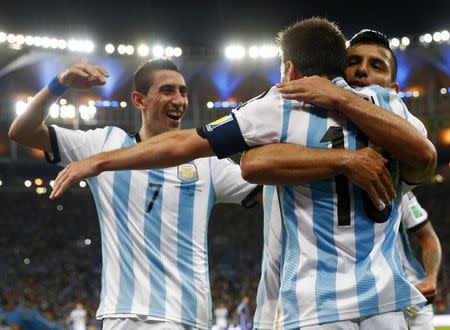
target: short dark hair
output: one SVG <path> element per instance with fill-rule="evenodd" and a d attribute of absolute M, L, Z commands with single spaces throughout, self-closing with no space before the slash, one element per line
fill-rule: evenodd
<path fill-rule="evenodd" d="M 397 60 L 395 55 L 393 51 L 390 46 L 389 40 L 386 35 L 378 31 L 369 29 L 363 29 L 355 34 L 351 39 L 349 43 L 349 48 L 357 44 L 373 44 L 378 45 L 388 50 L 391 54 L 392 59 L 391 60 L 391 77 L 392 81 L 396 81 L 397 69 Z"/>
<path fill-rule="evenodd" d="M 133 89 L 138 92 L 146 95 L 152 84 L 151 75 L 156 71 L 163 70 L 167 70 L 179 72 L 177 65 L 171 60 L 167 58 L 156 58 L 148 61 L 141 65 L 136 71 L 134 75 L 133 84 Z"/>
<path fill-rule="evenodd" d="M 324 18 L 318 17 L 301 20 L 296 22 L 279 32 L 277 40 L 281 51 L 281 59 L 283 63 L 291 61 L 299 72 L 304 75 L 327 75 L 330 79 L 339 76 L 343 76 L 346 65 L 346 50 L 345 39 L 342 33 L 336 24 Z"/>

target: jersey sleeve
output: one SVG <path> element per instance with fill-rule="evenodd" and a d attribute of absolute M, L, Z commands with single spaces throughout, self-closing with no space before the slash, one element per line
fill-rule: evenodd
<path fill-rule="evenodd" d="M 408 230 L 413 230 L 421 226 L 426 223 L 428 219 L 428 215 L 426 211 L 422 207 L 417 200 L 416 196 L 412 192 L 408 192 L 403 196 L 402 201 L 402 222 Z"/>
<path fill-rule="evenodd" d="M 270 89 L 270 90 L 247 102 L 242 106 L 233 110 L 231 114 L 211 123 L 201 127 L 198 131 L 200 135 L 208 140 L 218 158 L 224 158 L 252 147 L 266 144 L 279 142 L 284 101 L 275 86 Z"/>
<path fill-rule="evenodd" d="M 211 157 L 211 174 L 217 201 L 219 203 L 239 203 L 246 207 L 252 207 L 257 203 L 255 198 L 258 192 L 262 190 L 261 186 L 249 183 L 242 178 L 241 173 L 240 166 L 229 159 L 219 159 L 216 157 Z"/>
<path fill-rule="evenodd" d="M 107 137 L 111 131 L 113 127 L 100 128 L 86 131 L 66 129 L 52 124 L 49 128 L 52 151 L 51 153 L 46 153 L 46 157 L 49 162 L 64 166 L 70 163 L 90 156 L 101 152 Z"/>

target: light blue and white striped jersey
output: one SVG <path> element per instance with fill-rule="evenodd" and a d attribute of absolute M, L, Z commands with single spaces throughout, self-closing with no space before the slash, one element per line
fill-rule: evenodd
<path fill-rule="evenodd" d="M 281 285 L 275 324 L 276 328 L 289 329 L 363 317 L 399 310 L 412 305 L 422 306 L 426 301 L 418 290 L 407 280 L 403 271 L 397 246 L 397 237 L 400 220 L 398 201 L 394 202 L 385 222 L 375 223 L 367 214 L 364 207 L 363 192 L 359 187 L 350 184 L 345 177 L 340 176 L 305 185 L 277 187 L 281 206 L 282 224 L 285 234 L 281 236 L 282 256 Z M 230 152 L 236 152 L 237 147 L 228 149 L 231 141 L 240 148 L 251 147 L 272 143 L 293 143 L 315 148 L 345 148 L 353 150 L 367 146 L 368 142 L 354 124 L 338 111 L 330 111 L 299 101 L 284 100 L 276 87 L 272 87 L 268 92 L 250 101 L 232 113 L 229 117 L 205 126 L 202 132 L 218 155 L 225 156 Z M 374 85 L 354 90 L 360 95 L 380 106 L 406 119 L 420 131 L 425 132 L 423 124 L 409 113 L 402 101 L 394 91 Z M 344 88 L 352 90 L 342 78 L 337 78 L 333 82 Z M 398 172 L 398 164 L 391 162 L 390 170 Z"/>
<path fill-rule="evenodd" d="M 402 218 L 401 220 L 399 240 L 399 246 L 403 267 L 409 281 L 415 285 L 425 279 L 425 272 L 420 262 L 416 258 L 410 241 L 408 232 L 416 230 L 428 223 L 428 214 L 421 206 L 417 200 L 416 196 L 412 192 L 408 192 L 403 196 L 401 206 Z"/>
<path fill-rule="evenodd" d="M 99 219 L 102 240 L 102 262 L 101 299 L 97 314 L 97 318 L 112 317 L 135 317 L 178 322 L 195 328 L 206 329 L 212 327 L 211 303 L 207 251 L 207 229 L 210 212 L 215 203 L 241 203 L 257 185 L 250 185 L 242 179 L 239 166 L 229 160 L 222 160 L 212 157 L 199 159 L 176 167 L 151 170 L 129 170 L 105 172 L 88 180 L 94 197 Z M 54 155 L 59 152 L 62 166 L 100 152 L 135 145 L 135 139 L 118 127 L 109 127 L 82 132 L 52 126 L 50 130 L 54 142 L 56 136 L 57 143 L 54 148 Z"/>
<path fill-rule="evenodd" d="M 253 323 L 255 329 L 273 329 L 276 308 L 279 296 L 280 282 L 280 270 L 282 267 L 281 261 L 282 249 L 281 243 L 282 227 L 280 206 L 275 186 L 264 186 L 263 193 L 264 219 L 264 231 L 263 235 L 264 239 L 263 252 L 263 256 L 261 266 L 261 277 L 258 286 L 256 301 L 256 308 Z"/>

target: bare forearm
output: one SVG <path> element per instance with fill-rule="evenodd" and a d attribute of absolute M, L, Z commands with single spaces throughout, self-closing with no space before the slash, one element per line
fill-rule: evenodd
<path fill-rule="evenodd" d="M 251 149 L 246 152 L 241 160 L 242 177 L 251 183 L 278 185 L 294 185 L 305 184 L 315 181 L 339 175 L 344 172 L 344 164 L 347 150 L 325 150 L 308 148 L 297 145 L 283 144 L 271 144 Z"/>
<path fill-rule="evenodd" d="M 407 181 L 416 183 L 424 181 L 430 177 L 433 173 L 436 165 L 436 152 L 434 147 L 430 141 L 421 135 L 417 129 L 401 117 L 388 111 L 386 111 L 352 93 L 346 91 L 339 103 L 339 109 L 366 134 L 369 140 L 376 145 L 381 147 L 401 163 L 402 167 L 402 175 Z"/>
<path fill-rule="evenodd" d="M 441 262 L 442 254 L 440 244 L 437 244 L 434 240 L 430 238 L 425 248 L 422 248 L 422 257 L 424 268 L 427 278 L 433 278 L 435 282 L 437 279 L 440 266 Z"/>
<path fill-rule="evenodd" d="M 213 152 L 208 142 L 197 135 L 196 131 L 192 129 L 165 133 L 144 141 L 132 147 L 105 152 L 95 156 L 95 166 L 98 168 L 99 172 L 126 169 L 141 169 L 170 167 L 188 162 L 194 159 L 213 155 Z"/>

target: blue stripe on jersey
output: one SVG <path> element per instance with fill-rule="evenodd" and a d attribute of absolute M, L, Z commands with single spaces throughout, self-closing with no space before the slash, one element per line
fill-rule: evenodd
<path fill-rule="evenodd" d="M 213 182 L 211 167 L 212 169 L 211 157 L 208 158 L 209 163 L 210 177 L 210 186 L 208 199 L 207 212 L 207 223 L 208 225 L 210 213 L 215 203 L 216 199 L 216 195 L 214 187 L 214 180 Z M 212 300 L 211 293 L 208 293 L 208 329 L 212 327 Z M 204 230 L 204 241 L 205 246 L 208 246 L 208 230 Z M 203 259 L 205 262 L 205 269 L 208 270 L 209 268 L 208 261 L 208 257 L 206 254 Z M 210 283 L 209 278 L 209 271 L 205 271 L 205 283 Z"/>
<path fill-rule="evenodd" d="M 193 265 L 193 248 L 192 244 L 193 238 L 193 221 L 196 186 L 196 182 L 181 182 L 180 187 L 178 211 L 178 225 L 177 244 L 178 248 L 177 253 L 177 263 L 180 275 L 181 275 L 181 294 L 182 320 L 186 321 L 188 320 L 196 323 L 197 308 L 197 304 Z"/>
<path fill-rule="evenodd" d="M 298 229 L 297 225 L 298 221 L 295 214 L 295 210 L 294 193 L 293 189 L 287 186 L 278 186 L 278 192 L 281 202 L 281 208 L 283 220 L 282 245 L 282 254 L 286 253 L 287 255 L 285 260 L 293 260 L 293 262 L 288 262 L 283 264 L 282 275 L 283 279 L 282 283 L 283 287 L 281 291 L 281 296 L 284 318 L 297 321 L 291 323 L 293 328 L 299 328 L 300 312 L 300 307 L 298 303 L 296 286 L 298 279 L 298 272 L 297 265 L 301 262 L 300 257 L 300 246 L 296 235 L 288 235 L 288 233 L 297 233 Z"/>
<path fill-rule="evenodd" d="M 105 145 L 112 131 L 113 127 L 114 126 L 110 126 L 106 127 L 106 136 L 103 144 L 101 150 L 103 151 Z"/>
<path fill-rule="evenodd" d="M 147 191 L 146 200 L 146 210 L 148 205 L 153 202 L 151 209 L 145 215 L 144 229 L 146 254 L 150 265 L 149 279 L 151 288 L 149 306 L 149 315 L 165 317 L 165 303 L 166 291 L 165 278 L 166 274 L 164 266 L 161 259 L 161 215 L 163 197 L 164 169 L 155 169 L 149 171 L 148 180 L 149 187 Z"/>
<path fill-rule="evenodd" d="M 390 91 L 385 88 L 382 87 L 377 85 L 372 85 L 368 87 L 377 94 L 377 99 L 379 103 L 379 106 L 390 112 L 394 112 L 390 104 L 390 100 L 391 96 Z"/>
<path fill-rule="evenodd" d="M 291 187 L 279 187 L 278 191 L 278 195 L 282 202 L 280 206 L 283 220 L 281 243 L 282 255 L 288 254 L 290 255 L 285 257 L 296 261 L 300 259 L 300 247 L 297 239 L 291 239 L 287 241 L 288 237 L 287 232 L 297 233 L 297 221 L 295 213 L 294 193 Z M 285 315 L 289 315 L 289 319 L 299 320 L 300 312 L 296 292 L 297 274 L 296 263 L 289 263 L 284 270 L 284 257 L 282 261 L 283 263 L 283 276 L 286 276 L 287 282 L 289 287 L 281 292 L 281 296 L 284 313 Z M 288 100 L 283 100 L 283 108 L 282 123 L 280 139 L 280 143 L 286 143 L 292 105 L 292 101 Z"/>
<path fill-rule="evenodd" d="M 331 288 L 336 288 L 337 258 L 337 253 L 334 238 L 335 222 L 329 220 L 334 218 L 334 214 L 333 189 L 331 180 L 327 179 L 310 183 L 312 206 L 313 231 L 316 238 L 318 261 L 316 271 L 316 307 L 319 323 L 324 323 L 334 321 L 339 319 L 336 297 L 336 290 Z M 314 106 L 310 110 L 306 147 L 326 148 L 326 144 L 320 142 L 327 131 L 328 126 L 327 123 L 328 114 L 326 110 Z"/>
<path fill-rule="evenodd" d="M 364 207 L 361 189 L 353 184 L 354 208 L 354 227 L 356 259 L 355 266 L 356 289 L 358 300 L 360 316 L 367 315 L 378 314 L 378 293 L 375 285 L 376 281 L 372 270 L 372 263 L 369 255 L 373 248 L 375 239 L 374 222 L 366 217 Z M 348 140 L 348 149 L 352 150 L 356 150 L 357 146 L 356 144 L 357 128 L 354 124 L 349 121 L 347 122 Z M 365 304 L 361 304 L 364 300 Z"/>
<path fill-rule="evenodd" d="M 264 227 L 264 231 L 263 238 L 264 236 L 263 254 L 261 272 L 261 279 L 258 287 L 257 294 L 257 298 L 256 302 L 257 306 L 261 307 L 265 304 L 267 277 L 267 255 L 267 251 L 269 244 L 269 236 L 270 224 L 272 208 L 272 203 L 275 187 L 273 186 L 265 186 L 265 189 L 263 197 L 263 202 L 264 210 L 263 215 Z M 260 327 L 261 317 L 261 308 L 257 308 L 255 312 L 254 321 L 256 327 Z"/>
<path fill-rule="evenodd" d="M 421 280 L 421 281 L 425 279 L 425 272 L 422 266 L 415 256 L 410 242 L 408 232 L 407 234 L 407 229 L 400 223 L 399 233 L 406 261 L 409 265 L 411 267 L 415 270 L 415 272 L 414 276 Z"/>
<path fill-rule="evenodd" d="M 131 170 L 124 171 L 115 171 L 113 178 L 113 212 L 115 217 L 119 254 L 119 290 L 117 300 L 117 307 L 119 312 L 128 312 L 131 310 L 134 293 L 134 287 L 135 279 L 133 267 L 133 262 L 129 261 L 134 259 L 132 244 L 130 237 L 128 225 L 128 205 L 131 175 Z M 134 142 L 127 135 L 122 145 L 122 148 L 131 146 Z"/>
<path fill-rule="evenodd" d="M 98 177 L 96 176 L 87 179 L 94 198 L 98 216 L 101 235 L 103 236 L 105 232 L 105 225 L 103 215 L 103 207 L 100 200 L 98 189 Z M 108 256 L 105 244 L 102 238 L 102 269 L 101 284 L 100 301 L 103 302 L 106 294 L 105 290 L 106 286 L 105 280 L 107 264 L 109 260 L 108 261 Z"/>
<path fill-rule="evenodd" d="M 398 309 L 405 307 L 405 302 L 411 299 L 411 291 L 409 285 L 405 285 L 406 281 L 399 253 L 397 246 L 397 236 L 394 230 L 395 222 L 400 221 L 398 218 L 398 205 L 396 200 L 393 200 L 392 209 L 390 217 L 388 221 L 389 225 L 385 229 L 385 239 L 382 245 L 382 251 L 385 258 L 393 273 L 396 307 Z M 394 255 L 390 252 L 394 250 Z"/>

